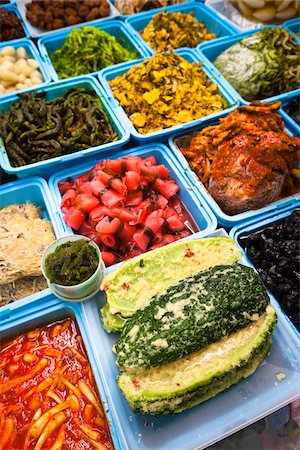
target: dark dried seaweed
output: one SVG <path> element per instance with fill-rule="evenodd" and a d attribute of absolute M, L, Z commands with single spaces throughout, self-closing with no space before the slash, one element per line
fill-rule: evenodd
<path fill-rule="evenodd" d="M 16 167 L 68 154 L 114 141 L 120 139 L 109 118 L 103 109 L 101 101 L 92 89 L 78 87 L 67 90 L 62 97 L 51 100 L 46 100 L 46 92 L 32 92 L 19 95 L 20 99 L 14 103 L 10 107 L 0 118 L 0 135 L 3 140 L 11 165 Z"/>

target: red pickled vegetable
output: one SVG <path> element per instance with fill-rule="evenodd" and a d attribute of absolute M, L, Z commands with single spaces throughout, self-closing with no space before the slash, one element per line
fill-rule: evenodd
<path fill-rule="evenodd" d="M 104 263 L 108 266 L 138 255 L 146 251 L 165 245 L 189 235 L 194 231 L 199 231 L 178 196 L 179 187 L 171 177 L 169 169 L 161 164 L 157 164 L 154 156 L 143 158 L 134 156 L 121 158 L 114 160 L 105 160 L 96 164 L 92 169 L 78 177 L 73 182 L 69 180 L 59 183 L 59 188 L 62 195 L 61 207 L 65 214 L 64 219 L 73 229 L 95 241 L 100 249 Z"/>

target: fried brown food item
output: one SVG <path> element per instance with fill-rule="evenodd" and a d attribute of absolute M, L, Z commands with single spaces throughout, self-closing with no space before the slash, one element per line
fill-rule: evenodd
<path fill-rule="evenodd" d="M 218 125 L 206 127 L 196 136 L 192 139 L 189 146 L 181 149 L 200 179 L 224 212 L 230 215 L 237 214 L 252 209 L 258 209 L 279 198 L 294 194 L 299 190 L 297 183 L 299 176 L 297 166 L 299 162 L 300 139 L 289 135 L 284 129 L 284 123 L 280 115 L 274 111 L 280 107 L 281 103 L 277 102 L 272 104 L 258 102 L 254 102 L 250 105 L 239 107 L 225 118 L 221 119 Z"/>
<path fill-rule="evenodd" d="M 20 38 L 25 37 L 24 29 L 23 29 L 21 20 L 19 18 L 15 13 L 15 12 L 0 8 L 0 42 L 17 39 Z"/>

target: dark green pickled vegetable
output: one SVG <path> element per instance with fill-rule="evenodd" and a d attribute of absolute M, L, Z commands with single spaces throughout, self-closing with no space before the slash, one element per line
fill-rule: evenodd
<path fill-rule="evenodd" d="M 79 29 L 75 29 L 68 35 L 64 44 L 61 48 L 57 50 L 50 55 L 51 60 L 57 72 L 60 79 L 78 76 L 94 72 L 106 67 L 123 62 L 139 58 L 141 56 L 136 52 L 128 49 L 124 47 L 117 41 L 115 37 L 95 27 L 84 27 Z"/>
<path fill-rule="evenodd" d="M 79 239 L 79 240 L 67 242 L 57 247 L 54 252 L 48 255 L 45 261 L 45 268 L 46 274 L 49 279 L 53 283 L 65 286 L 71 286 L 79 284 L 89 279 L 95 272 L 98 266 L 99 261 L 96 249 L 90 245 L 85 239 Z"/>
<path fill-rule="evenodd" d="M 295 35 L 291 35 L 286 29 L 279 28 L 267 28 L 257 32 L 252 35 L 241 40 L 230 47 L 219 55 L 214 62 L 216 67 L 238 92 L 243 98 L 249 101 L 259 100 L 293 90 L 299 86 L 300 80 L 300 64 L 299 53 L 300 47 L 296 40 Z"/>
<path fill-rule="evenodd" d="M 3 140 L 10 163 L 14 167 L 21 166 L 57 157 L 118 140 L 118 135 L 104 110 L 100 99 L 93 90 L 82 87 L 78 87 L 67 90 L 62 97 L 46 101 L 46 92 L 32 92 L 19 95 L 20 99 L 12 104 L 8 110 L 4 112 L 0 118 L 0 136 Z"/>

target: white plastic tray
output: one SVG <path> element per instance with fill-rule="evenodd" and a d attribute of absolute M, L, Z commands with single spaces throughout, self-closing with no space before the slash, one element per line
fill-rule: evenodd
<path fill-rule="evenodd" d="M 117 426 L 124 449 L 133 450 L 188 450 L 203 449 L 264 417 L 300 397 L 300 342 L 296 335 L 291 332 L 291 328 L 282 312 L 276 307 L 279 320 L 273 336 L 273 344 L 270 354 L 253 375 L 212 399 L 185 412 L 172 416 L 156 418 L 135 413 L 131 410 L 116 383 L 118 372 L 112 347 L 116 343 L 117 334 L 107 334 L 102 327 L 100 316 L 101 296 L 96 300 L 92 300 L 84 303 L 83 308 L 86 321 L 90 329 L 89 335 L 94 337 L 92 344 L 95 351 L 95 357 L 103 375 L 104 383 L 109 396 L 109 402 L 114 411 L 113 416 L 117 418 Z M 219 235 L 227 236 L 225 230 L 217 230 L 210 236 Z M 280 382 L 275 375 L 285 373 L 285 378 Z M 242 263 L 246 264 L 245 259 Z"/>

